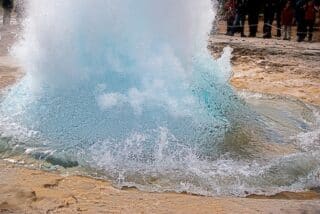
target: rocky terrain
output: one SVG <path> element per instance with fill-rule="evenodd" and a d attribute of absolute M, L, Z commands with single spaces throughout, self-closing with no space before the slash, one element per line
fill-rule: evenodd
<path fill-rule="evenodd" d="M 272 94 L 295 97 L 309 103 L 320 105 L 320 43 L 299 43 L 292 41 L 286 41 L 273 39 L 268 40 L 257 38 L 250 38 L 230 37 L 222 35 L 217 35 L 210 38 L 209 47 L 214 57 L 219 57 L 224 47 L 229 46 L 233 49 L 233 55 L 232 59 L 233 69 L 233 76 L 230 82 L 236 88 L 242 90 L 247 90 L 253 92 Z"/>

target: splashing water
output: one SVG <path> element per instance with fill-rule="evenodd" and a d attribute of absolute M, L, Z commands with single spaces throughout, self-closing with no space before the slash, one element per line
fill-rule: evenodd
<path fill-rule="evenodd" d="M 24 38 L 13 48 L 13 53 L 21 62 L 27 73 L 21 82 L 12 88 L 0 104 L 0 144 L 9 144 L 11 148 L 20 149 L 29 153 L 35 157 L 66 166 L 80 165 L 100 172 L 119 186 L 135 186 L 146 191 L 183 191 L 208 195 L 223 195 L 265 192 L 269 193 L 288 189 L 297 190 L 320 184 L 315 179 L 320 167 L 319 149 L 313 150 L 319 139 L 318 124 L 310 108 L 302 104 L 292 103 L 294 116 L 290 115 L 283 118 L 287 123 L 278 123 L 273 120 L 281 116 L 267 109 L 253 110 L 240 99 L 228 84 L 231 69 L 230 62 L 231 49 L 226 48 L 223 56 L 218 61 L 213 61 L 207 48 L 208 33 L 215 14 L 210 0 L 161 0 L 123 0 L 119 1 L 103 0 L 86 0 L 52 1 L 30 0 L 29 15 L 25 23 Z M 314 133 L 308 146 L 298 144 L 304 138 L 303 134 Z M 280 156 L 285 150 L 288 156 Z M 298 136 L 292 141 L 289 136 Z"/>

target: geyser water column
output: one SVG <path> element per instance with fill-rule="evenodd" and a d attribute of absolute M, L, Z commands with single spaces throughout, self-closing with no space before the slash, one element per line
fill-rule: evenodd
<path fill-rule="evenodd" d="M 222 138 L 229 121 L 225 112 L 228 111 L 230 90 L 227 84 L 229 69 L 219 70 L 218 64 L 212 60 L 207 49 L 207 40 L 214 14 L 210 0 L 197 1 L 175 1 L 133 1 L 129 0 L 116 2 L 103 0 L 60 1 L 48 2 L 32 0 L 29 3 L 29 15 L 26 21 L 24 38 L 18 43 L 13 52 L 21 61 L 27 73 L 25 78 L 9 95 L 1 107 L 10 114 L 16 114 L 14 118 L 29 129 L 35 130 L 52 144 L 61 146 L 62 151 L 66 147 L 82 144 L 89 145 L 109 139 L 120 142 L 137 133 L 154 136 L 151 141 L 156 141 L 158 131 L 166 127 L 176 140 L 186 143 L 193 141 L 199 137 L 195 134 L 202 128 L 211 129 L 217 128 L 211 131 L 211 137 Z"/>
<path fill-rule="evenodd" d="M 123 0 L 119 1 L 103 0 L 58 0 L 52 1 L 30 0 L 23 38 L 12 51 L 24 67 L 26 74 L 22 81 L 12 88 L 1 104 L 1 124 L 6 124 L 1 127 L 2 135 L 13 137 L 18 147 L 26 150 L 35 156 L 68 166 L 77 164 L 103 171 L 105 175 L 123 185 L 132 185 L 151 190 L 169 190 L 197 192 L 202 193 L 206 190 L 211 194 L 219 181 L 210 172 L 216 166 L 212 161 L 221 155 L 215 151 L 215 145 L 223 142 L 225 133 L 237 119 L 246 120 L 240 117 L 243 107 L 239 104 L 227 82 L 230 74 L 229 49 L 219 61 L 213 61 L 207 49 L 208 34 L 215 14 L 210 0 Z"/>

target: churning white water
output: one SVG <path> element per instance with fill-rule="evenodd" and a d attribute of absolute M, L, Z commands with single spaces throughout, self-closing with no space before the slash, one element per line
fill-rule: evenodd
<path fill-rule="evenodd" d="M 119 1 L 103 0 L 58 0 L 54 1 L 30 0 L 23 38 L 17 43 L 12 52 L 21 62 L 26 72 L 25 76 L 0 102 L 0 152 L 13 154 L 26 152 L 36 158 L 67 167 L 80 166 L 95 171 L 120 186 L 134 186 L 147 191 L 182 191 L 207 195 L 244 195 L 250 193 L 271 193 L 283 190 L 298 190 L 319 185 L 317 178 L 320 168 L 319 125 L 315 115 L 316 110 L 301 103 L 274 98 L 244 98 L 236 94 L 228 83 L 231 71 L 230 60 L 231 50 L 227 47 L 223 56 L 217 61 L 213 60 L 207 48 L 207 40 L 215 14 L 211 0 L 123 0 Z M 274 108 L 273 101 L 284 106 L 281 110 Z M 306 144 L 306 137 L 311 141 Z"/>

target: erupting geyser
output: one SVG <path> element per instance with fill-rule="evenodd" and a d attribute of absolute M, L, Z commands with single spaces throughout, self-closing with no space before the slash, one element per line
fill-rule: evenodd
<path fill-rule="evenodd" d="M 184 191 L 206 195 L 225 194 L 241 194 L 245 192 L 274 191 L 303 188 L 315 182 L 312 176 L 319 168 L 319 152 L 312 153 L 305 162 L 303 158 L 306 154 L 301 152 L 282 158 L 267 157 L 267 150 L 284 139 L 282 133 L 275 133 L 264 118 L 248 108 L 234 93 L 228 82 L 230 74 L 230 50 L 226 49 L 222 58 L 215 62 L 207 49 L 208 34 L 215 14 L 211 0 L 118 0 L 58 0 L 54 1 L 30 0 L 23 38 L 15 47 L 12 52 L 21 62 L 26 72 L 25 77 L 11 89 L 0 105 L 0 132 L 3 143 L 27 152 L 36 157 L 67 166 L 79 165 L 96 170 L 119 185 L 128 185 L 151 191 Z M 297 162 L 305 166 L 302 172 L 292 171 Z"/>

